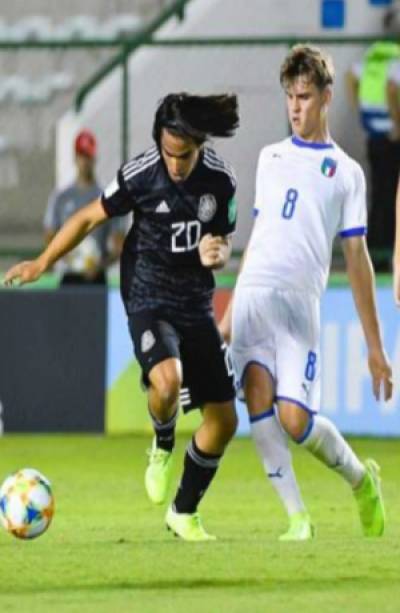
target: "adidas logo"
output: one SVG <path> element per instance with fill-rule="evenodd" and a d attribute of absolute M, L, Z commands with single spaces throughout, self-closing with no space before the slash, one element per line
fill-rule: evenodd
<path fill-rule="evenodd" d="M 170 211 L 170 209 L 166 201 L 164 199 L 157 207 L 155 210 L 156 213 L 169 213 Z"/>

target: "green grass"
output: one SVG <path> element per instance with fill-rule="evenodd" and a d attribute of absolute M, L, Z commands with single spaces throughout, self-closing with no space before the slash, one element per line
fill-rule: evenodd
<path fill-rule="evenodd" d="M 165 531 L 163 520 L 165 509 L 152 507 L 146 498 L 142 485 L 148 439 L 143 437 L 47 436 L 6 436 L 0 440 L 0 479 L 16 468 L 33 465 L 52 480 L 57 504 L 54 522 L 47 534 L 33 542 L 22 542 L 0 531 L 0 611 L 31 612 L 140 612 L 163 613 L 187 611 L 191 613 L 240 612 L 379 612 L 400 610 L 400 526 L 399 521 L 400 493 L 397 485 L 399 468 L 399 441 L 356 440 L 352 442 L 361 456 L 374 456 L 382 466 L 389 521 L 386 535 L 380 541 L 361 538 L 354 502 L 346 484 L 300 450 L 295 449 L 295 460 L 304 495 L 318 529 L 316 541 L 304 544 L 280 544 L 276 539 L 286 526 L 285 515 L 265 478 L 250 440 L 237 440 L 232 444 L 217 478 L 201 507 L 206 528 L 220 537 L 217 543 L 189 544 L 178 541 Z M 176 477 L 180 469 L 185 440 L 179 439 L 176 451 Z"/>

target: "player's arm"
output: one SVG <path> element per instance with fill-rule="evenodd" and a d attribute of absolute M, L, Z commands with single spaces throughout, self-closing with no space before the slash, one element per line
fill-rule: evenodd
<path fill-rule="evenodd" d="M 4 281 L 5 285 L 12 285 L 13 281 L 18 281 L 20 285 L 35 281 L 59 259 L 65 254 L 71 250 L 78 244 L 96 227 L 108 219 L 108 216 L 104 208 L 100 199 L 97 199 L 71 216 L 55 235 L 43 252 L 34 260 L 22 262 L 9 269 L 5 276 Z"/>
<path fill-rule="evenodd" d="M 46 246 L 49 244 L 54 237 L 56 233 L 56 231 L 48 229 L 45 229 L 44 236 L 44 242 Z"/>
<path fill-rule="evenodd" d="M 233 303 L 234 289 L 233 289 L 228 303 L 223 315 L 218 325 L 219 331 L 222 337 L 228 344 L 231 342 L 232 322 L 232 307 Z M 242 255 L 239 266 L 238 274 L 240 274 L 244 264 L 246 253 L 246 249 Z"/>
<path fill-rule="evenodd" d="M 352 236 L 342 240 L 348 275 L 356 307 L 362 326 L 368 349 L 368 362 L 373 381 L 373 389 L 375 397 L 379 400 L 381 387 L 383 384 L 385 400 L 390 400 L 392 393 L 392 373 L 390 364 L 384 350 L 381 335 L 376 306 L 374 272 L 367 248 L 365 236 Z"/>

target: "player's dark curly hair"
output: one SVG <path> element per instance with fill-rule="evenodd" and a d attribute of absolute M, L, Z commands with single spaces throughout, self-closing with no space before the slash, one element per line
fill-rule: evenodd
<path fill-rule="evenodd" d="M 183 92 L 170 94 L 161 100 L 156 112 L 153 127 L 153 138 L 160 148 L 161 132 L 163 128 L 178 136 L 191 138 L 199 146 L 211 137 L 231 137 L 239 125 L 238 103 L 236 95 L 230 94 L 211 95 L 205 96 L 193 95 Z"/>
<path fill-rule="evenodd" d="M 334 69 L 332 61 L 329 55 L 325 54 L 320 48 L 309 44 L 298 44 L 293 47 L 285 59 L 280 70 L 280 82 L 283 87 L 287 87 L 291 83 L 298 77 L 305 77 L 315 84 L 321 91 L 327 86 L 333 84 L 334 76 Z"/>

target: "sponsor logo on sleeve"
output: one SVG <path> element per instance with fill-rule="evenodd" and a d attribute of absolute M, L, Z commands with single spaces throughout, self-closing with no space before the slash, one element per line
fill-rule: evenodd
<path fill-rule="evenodd" d="M 228 220 L 231 224 L 235 222 L 236 221 L 237 213 L 237 205 L 236 200 L 233 196 L 229 201 L 228 206 Z"/>

